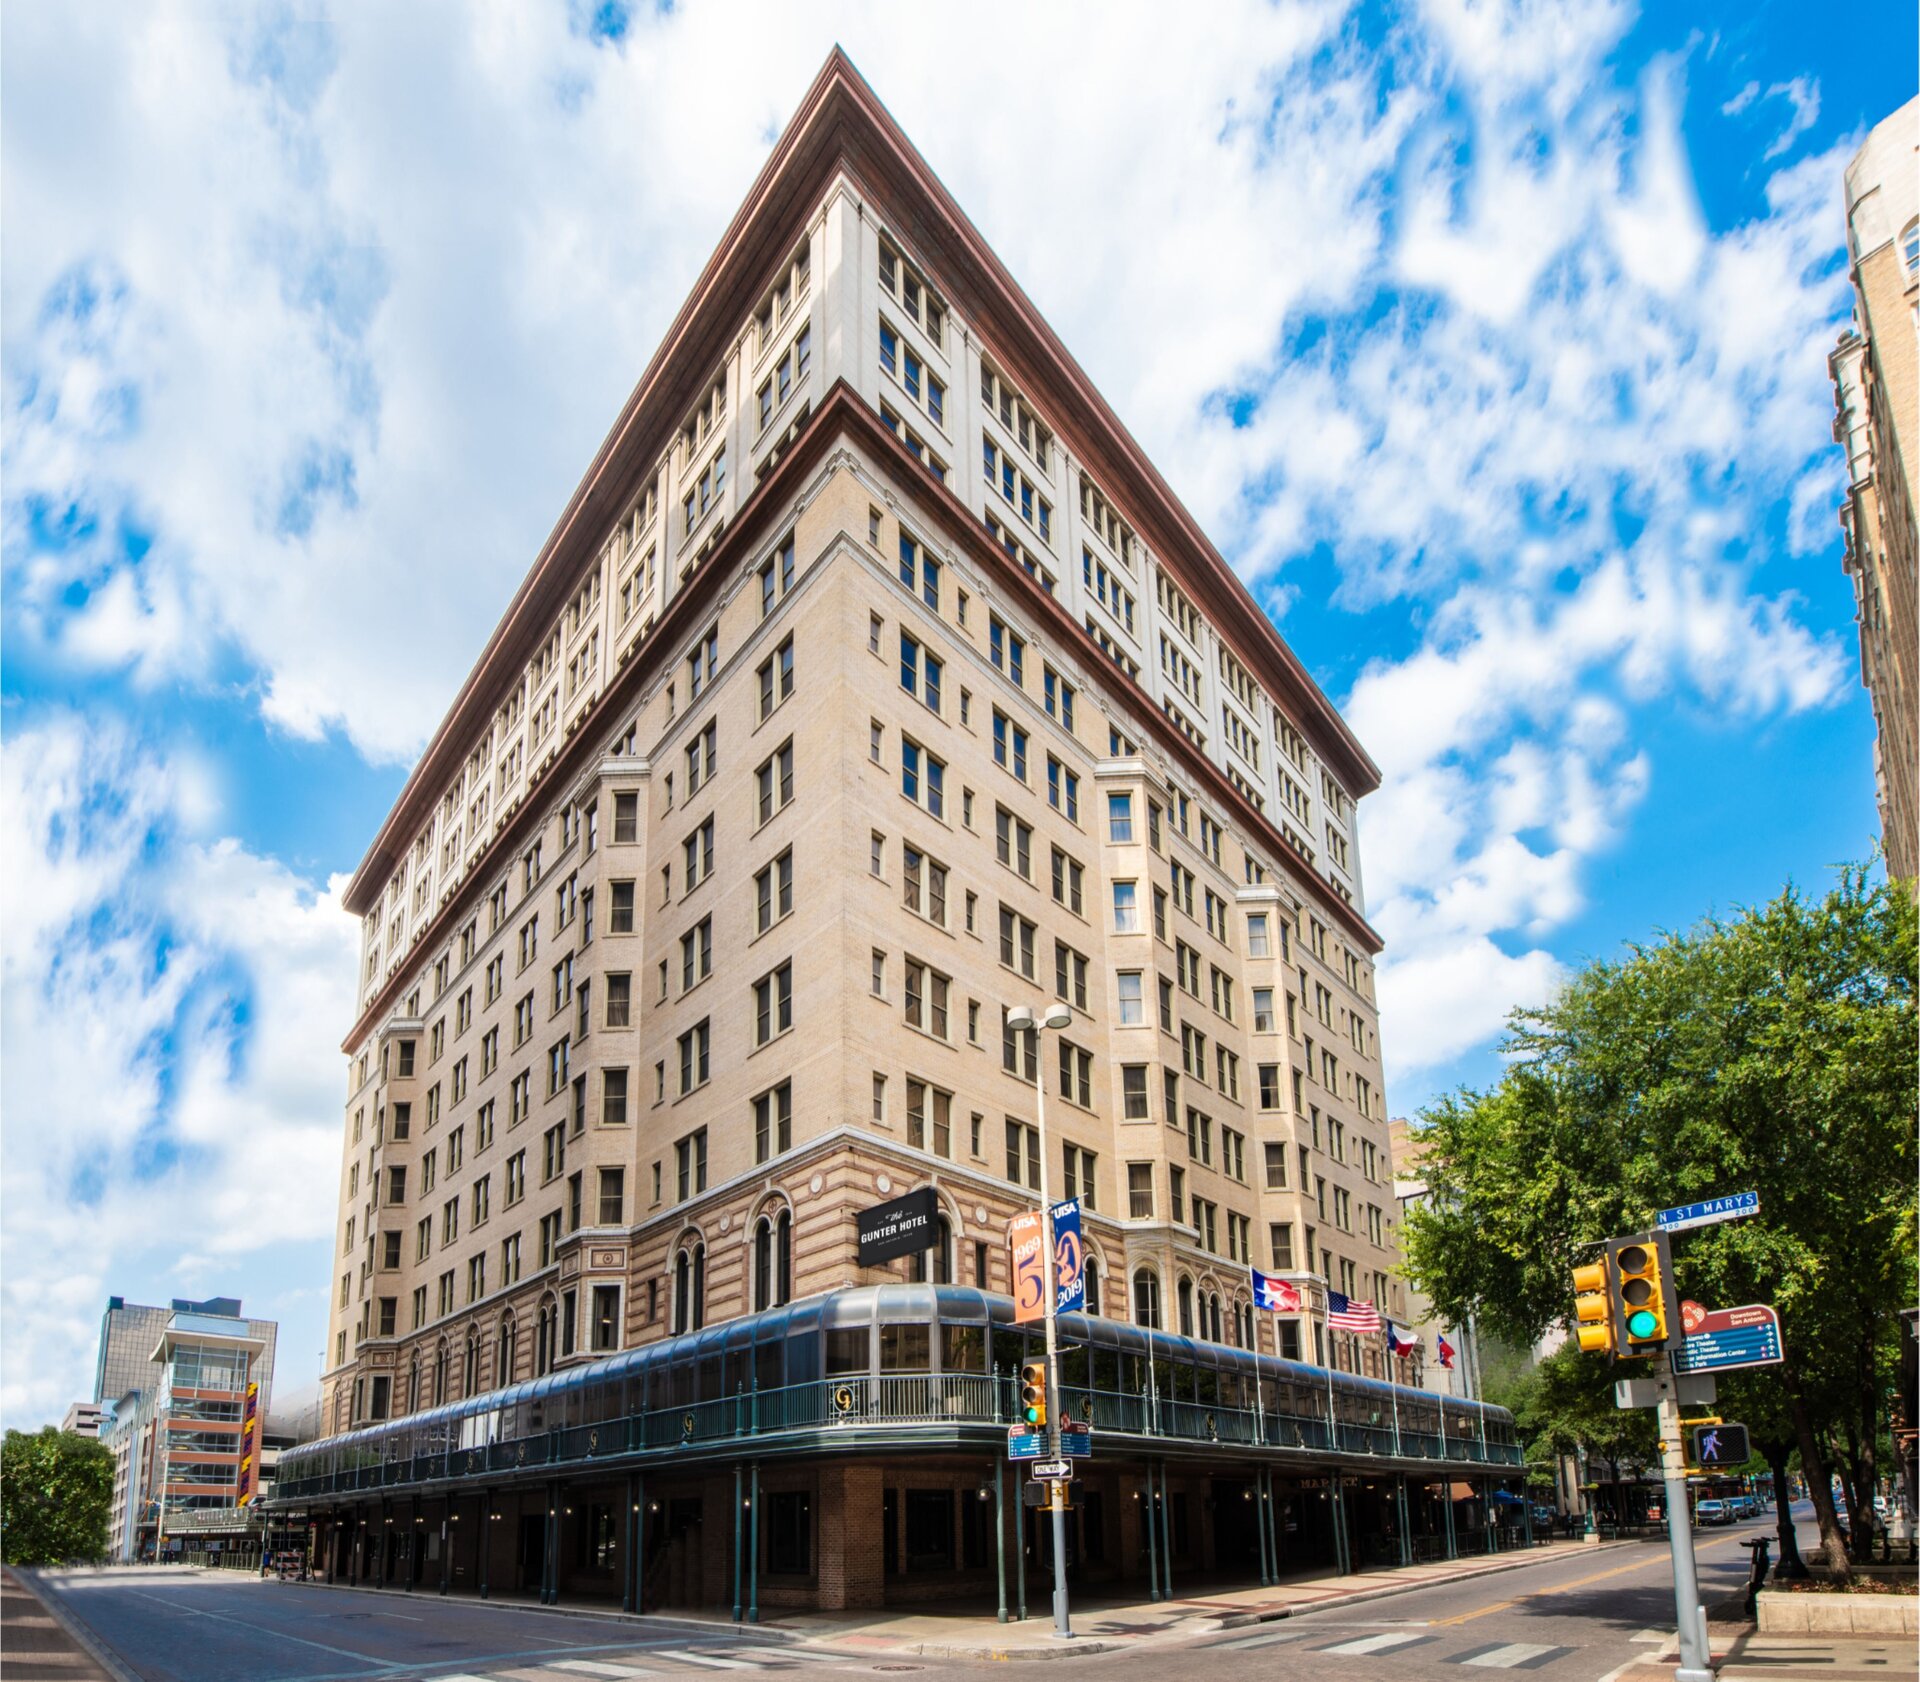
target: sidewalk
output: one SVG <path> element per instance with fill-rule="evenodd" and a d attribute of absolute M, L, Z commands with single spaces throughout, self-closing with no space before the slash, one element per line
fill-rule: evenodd
<path fill-rule="evenodd" d="M 107 1673 L 72 1637 L 44 1603 L 10 1567 L 0 1574 L 0 1648 L 4 1648 L 7 1682 L 111 1682 Z"/>
<path fill-rule="evenodd" d="M 1709 1621 L 1709 1646 L 1718 1676 L 1725 1682 L 1749 1682 L 1764 1675 L 1774 1682 L 1808 1682 L 1815 1677 L 1830 1682 L 1907 1682 L 1920 1675 L 1920 1665 L 1911 1643 L 1903 1639 L 1874 1640 L 1817 1636 L 1761 1635 L 1749 1622 L 1727 1623 Z M 1678 1640 L 1670 1639 L 1664 1647 L 1643 1654 L 1610 1674 L 1603 1682 L 1672 1682 Z"/>

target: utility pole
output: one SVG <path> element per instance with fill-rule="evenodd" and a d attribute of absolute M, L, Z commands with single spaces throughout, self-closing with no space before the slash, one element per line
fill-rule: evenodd
<path fill-rule="evenodd" d="M 1071 1025 L 1072 1013 L 1066 1006 L 1055 1005 L 1040 1019 L 1027 1007 L 1014 1007 L 1007 1020 L 1016 1031 L 1024 1026 L 1032 1032 L 1035 1056 L 1036 1131 L 1039 1155 L 1043 1242 L 1045 1359 L 1047 1372 L 1048 1458 L 1060 1459 L 1062 1451 L 1060 1413 L 1065 1401 L 1060 1386 L 1057 1333 L 1058 1274 L 1050 1190 L 1049 1147 L 1044 1111 L 1045 1059 L 1041 1055 L 1041 1029 L 1059 1029 Z M 1055 1637 L 1072 1639 L 1066 1577 L 1066 1547 L 1065 1484 L 1056 1480 L 1049 1485 L 1053 1560 Z"/>
<path fill-rule="evenodd" d="M 1686 1449 L 1677 1383 L 1669 1354 L 1656 1356 L 1651 1370 L 1659 1392 L 1657 1416 L 1664 1483 L 1667 1525 L 1674 1580 L 1680 1663 L 1674 1674 L 1675 1682 L 1714 1682 L 1705 1613 L 1700 1601 L 1686 1482 Z"/>

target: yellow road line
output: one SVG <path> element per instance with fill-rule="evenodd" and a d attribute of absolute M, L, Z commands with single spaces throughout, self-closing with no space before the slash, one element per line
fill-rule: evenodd
<path fill-rule="evenodd" d="M 1662 1553 L 1657 1560 L 1647 1559 L 1578 1578 L 1565 1583 L 1519 1595 L 1448 1618 L 1431 1620 L 1435 1626 L 1457 1625 L 1513 1606 L 1524 1600 L 1552 1596 L 1587 1584 L 1644 1569 L 1656 1563 L 1666 1562 L 1670 1556 Z M 1728 1537 L 1718 1537 L 1710 1541 L 1696 1542 L 1696 1550 L 1732 1539 Z"/>

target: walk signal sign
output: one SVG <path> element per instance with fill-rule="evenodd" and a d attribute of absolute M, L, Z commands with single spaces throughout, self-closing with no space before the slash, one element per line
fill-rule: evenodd
<path fill-rule="evenodd" d="M 1713 1423 L 1693 1425 L 1689 1432 L 1689 1460 L 1703 1471 L 1728 1470 L 1744 1465 L 1751 1454 L 1748 1430 L 1744 1424 Z"/>
<path fill-rule="evenodd" d="M 1035 1361 L 1024 1364 L 1021 1369 L 1021 1396 L 1022 1416 L 1030 1428 L 1041 1428 L 1047 1424 L 1047 1391 L 1045 1362 Z"/>
<path fill-rule="evenodd" d="M 1680 1341 L 1677 1294 L 1673 1285 L 1670 1251 L 1664 1234 L 1644 1233 L 1608 1241 L 1613 1319 L 1617 1354 L 1632 1357 L 1653 1356 Z"/>
<path fill-rule="evenodd" d="M 1607 1260 L 1603 1259 L 1572 1269 L 1572 1279 L 1576 1303 L 1576 1334 L 1579 1348 L 1586 1352 L 1612 1354 L 1615 1349 L 1615 1334 L 1612 1322 L 1611 1275 Z"/>

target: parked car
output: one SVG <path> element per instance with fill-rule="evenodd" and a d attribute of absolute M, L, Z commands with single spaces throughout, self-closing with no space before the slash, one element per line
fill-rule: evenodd
<path fill-rule="evenodd" d="M 1696 1505 L 1694 1516 L 1696 1525 L 1721 1525 L 1733 1522 L 1734 1515 L 1727 1501 L 1719 1498 L 1701 1499 Z"/>

